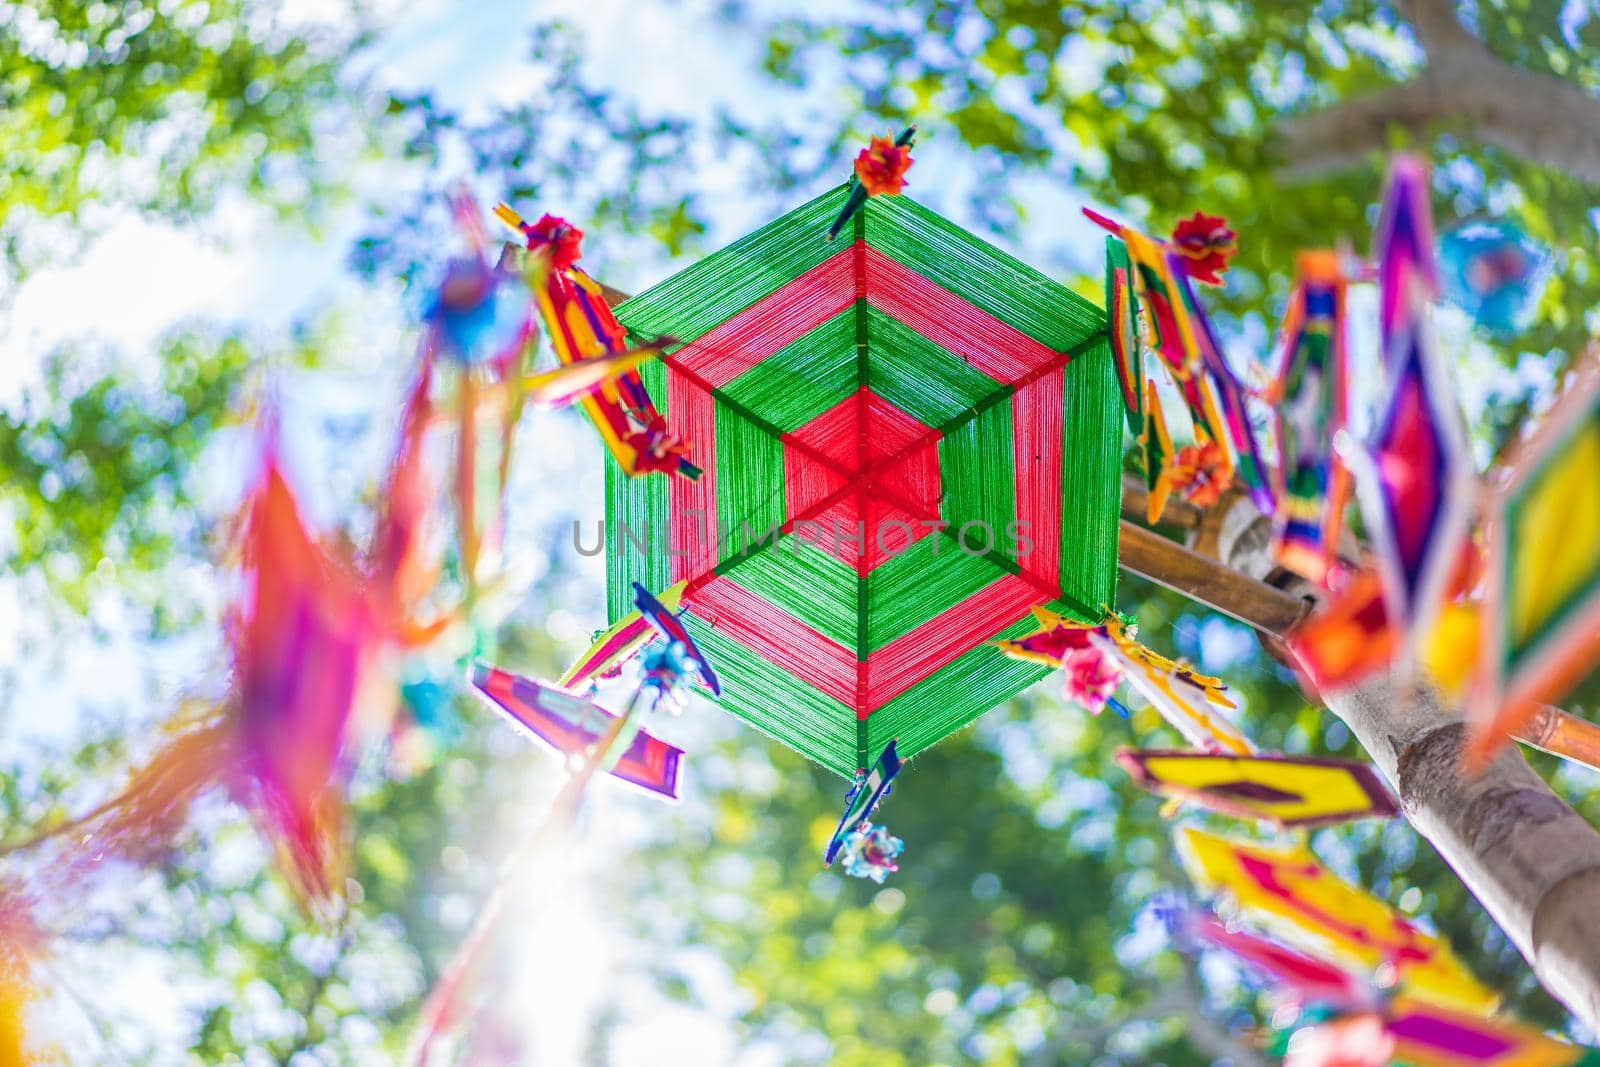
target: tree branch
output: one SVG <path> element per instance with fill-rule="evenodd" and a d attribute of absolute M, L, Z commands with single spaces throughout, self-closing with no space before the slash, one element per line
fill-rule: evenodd
<path fill-rule="evenodd" d="M 1600 98 L 1567 81 L 1512 65 L 1496 56 L 1459 21 L 1452 0 L 1411 0 L 1406 15 L 1426 55 L 1426 66 L 1414 80 L 1371 94 L 1348 99 L 1323 110 L 1285 119 L 1278 125 L 1286 163 L 1281 172 L 1288 177 L 1304 177 L 1359 165 L 1388 147 L 1389 130 L 1398 127 L 1419 138 L 1438 126 L 1449 126 L 1477 140 L 1531 161 L 1558 169 L 1581 181 L 1600 184 Z"/>

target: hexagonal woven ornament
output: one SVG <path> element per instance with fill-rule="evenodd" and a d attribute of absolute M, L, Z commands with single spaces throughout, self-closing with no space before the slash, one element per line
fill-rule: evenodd
<path fill-rule="evenodd" d="M 607 469 L 608 604 L 613 620 L 631 609 L 631 582 L 656 590 L 685 579 L 690 626 L 724 679 L 723 707 L 809 758 L 845 775 L 869 764 L 892 737 L 904 757 L 928 747 L 1037 680 L 1047 668 L 1006 658 L 988 642 L 1029 632 L 1034 604 L 1094 622 L 1115 594 L 1121 446 L 1121 406 L 1101 309 L 904 196 L 874 197 L 834 243 L 822 238 L 848 193 L 840 186 L 617 307 L 617 316 L 639 342 L 669 334 L 682 342 L 644 372 L 650 391 L 705 473 L 701 480 L 626 477 Z"/>

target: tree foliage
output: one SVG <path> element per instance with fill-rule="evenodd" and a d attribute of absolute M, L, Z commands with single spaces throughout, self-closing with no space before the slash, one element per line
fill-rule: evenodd
<path fill-rule="evenodd" d="M 329 184 L 336 145 L 363 129 L 336 81 L 337 62 L 353 41 L 348 34 L 283 24 L 270 5 L 247 0 L 177 0 L 89 3 L 79 0 L 19 0 L 0 6 L 0 203 L 0 241 L 12 272 L 55 260 L 76 244 L 82 226 L 103 227 L 119 210 L 147 211 L 170 217 L 201 214 L 227 190 L 307 217 Z"/>
<path fill-rule="evenodd" d="M 1415 75 L 1427 60 L 1403 4 L 1390 0 L 1329 4 L 1306 0 L 1203 4 L 1140 0 L 1067 2 L 912 0 L 903 4 L 855 7 L 835 17 L 762 18 L 758 6 L 735 5 L 732 16 L 768 38 L 765 66 L 772 76 L 797 87 L 834 74 L 841 77 L 859 108 L 858 129 L 919 120 L 936 135 L 948 130 L 987 164 L 983 198 L 1013 208 L 999 216 L 1004 225 L 1053 226 L 1061 220 L 1028 217 L 1009 193 L 1030 174 L 1070 184 L 1161 234 L 1197 208 L 1226 215 L 1242 238 L 1222 307 L 1256 314 L 1270 326 L 1282 314 L 1296 251 L 1345 241 L 1364 252 L 1384 169 L 1377 146 L 1310 174 L 1297 171 L 1284 126 L 1294 118 L 1372 95 Z M 1485 145 L 1472 127 L 1445 114 L 1421 138 L 1391 131 L 1392 147 L 1411 143 L 1435 162 L 1435 214 L 1443 224 L 1485 215 L 1508 216 L 1557 253 L 1560 262 L 1534 330 L 1499 348 L 1508 361 L 1527 351 L 1565 363 L 1600 327 L 1592 311 L 1600 302 L 1600 264 L 1591 214 L 1596 188 L 1554 169 Z M 1500 59 L 1592 91 L 1600 84 L 1600 22 L 1587 7 L 1536 0 L 1477 0 L 1459 7 L 1465 21 Z"/>

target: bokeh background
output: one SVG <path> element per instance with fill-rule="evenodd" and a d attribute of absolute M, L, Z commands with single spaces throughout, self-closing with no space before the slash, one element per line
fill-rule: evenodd
<path fill-rule="evenodd" d="M 176 707 L 226 688 L 221 549 L 253 459 L 252 397 L 276 396 L 290 473 L 316 523 L 361 539 L 393 440 L 426 289 L 459 243 L 441 194 L 453 184 L 582 226 L 585 267 L 611 285 L 634 292 L 845 177 L 858 142 L 914 119 L 922 131 L 908 193 L 1099 300 L 1103 239 L 1076 209 L 1090 203 L 1161 232 L 1197 208 L 1229 216 L 1242 250 L 1214 306 L 1238 373 L 1261 382 L 1298 247 L 1368 243 L 1384 166 L 1378 151 L 1307 169 L 1282 124 L 1290 117 L 1415 75 L 1424 56 L 1403 16 L 1384 0 L 1073 1 L 557 0 L 536 3 L 7 0 L 0 21 L 0 847 L 112 794 Z M 1245 1028 L 1271 1020 L 1260 994 L 1224 959 L 1175 954 L 1149 905 L 1182 885 L 1155 798 L 1134 791 L 1110 753 L 1163 730 L 1148 710 L 1128 722 L 1082 715 L 1045 682 L 910 765 L 883 813 L 908 850 L 885 888 L 820 868 L 845 785 L 698 701 L 660 732 L 691 751 L 686 799 L 675 807 L 597 787 L 573 844 L 518 913 L 486 1003 L 530 1064 L 1265 1064 Z M 521 834 L 541 816 L 561 769 L 465 696 L 421 736 L 369 748 L 357 773 L 350 912 L 334 926 L 302 914 L 247 817 L 220 794 L 204 801 L 155 864 L 104 863 L 82 892 L 43 903 L 54 938 L 31 1019 L 38 1040 L 69 1064 L 387 1064 L 402 1054 L 418 1009 Z M 1554 251 L 1557 267 L 1533 328 L 1511 341 L 1492 342 L 1446 312 L 1439 327 L 1485 465 L 1597 328 L 1596 189 L 1445 127 L 1411 143 L 1432 154 L 1439 221 L 1508 216 Z M 602 516 L 603 450 L 577 413 L 535 413 L 520 427 L 507 541 L 515 605 L 481 651 L 509 669 L 551 678 L 603 623 L 603 563 L 573 550 Z M 1399 822 L 1318 832 L 1312 842 L 1330 865 L 1446 935 L 1469 964 L 1532 1021 L 1561 1030 L 1568 1020 L 1426 842 Z M 1247 630 L 1126 577 L 1119 596 L 1153 646 L 1227 678 L 1241 696 L 1243 723 L 1264 748 L 1359 755 L 1341 723 L 1308 701 Z M 1473 0 L 1460 9 L 1499 56 L 1591 89 L 1600 83 L 1600 17 L 1586 0 Z M 1533 754 L 1536 766 L 1590 818 L 1600 817 L 1594 779 Z M 18 853 L 0 863 L 24 877 L 34 859 Z"/>

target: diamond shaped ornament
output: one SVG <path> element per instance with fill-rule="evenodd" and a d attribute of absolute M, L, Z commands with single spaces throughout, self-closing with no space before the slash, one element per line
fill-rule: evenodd
<path fill-rule="evenodd" d="M 1029 631 L 1034 604 L 1090 622 L 1114 601 L 1122 434 L 1121 403 L 1101 309 L 904 196 L 871 198 L 836 242 L 823 236 L 848 194 L 840 186 L 615 308 L 637 344 L 668 335 L 680 342 L 643 372 L 650 392 L 705 473 L 701 480 L 623 477 L 607 469 L 608 602 L 613 619 L 629 610 L 634 580 L 656 591 L 683 580 L 690 628 L 723 675 L 722 707 L 809 758 L 845 776 L 866 765 L 894 737 L 904 758 L 942 739 L 1040 678 L 1049 668 L 1006 658 L 989 642 Z"/>

